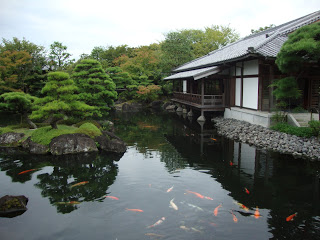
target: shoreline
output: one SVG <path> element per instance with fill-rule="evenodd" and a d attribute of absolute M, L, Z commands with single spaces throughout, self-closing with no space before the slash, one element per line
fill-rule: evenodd
<path fill-rule="evenodd" d="M 217 129 L 218 134 L 222 135 L 230 139 L 253 145 L 260 148 L 278 152 L 285 154 L 290 154 L 295 157 L 306 158 L 313 161 L 320 161 L 320 143 L 317 137 L 305 138 L 280 132 L 263 127 L 259 125 L 255 125 L 247 122 L 233 119 L 214 118 L 210 121 L 212 121 Z"/>

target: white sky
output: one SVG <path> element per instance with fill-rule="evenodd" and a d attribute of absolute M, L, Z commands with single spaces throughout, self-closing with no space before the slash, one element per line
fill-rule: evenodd
<path fill-rule="evenodd" d="M 131 47 L 135 47 L 159 42 L 164 39 L 164 33 L 182 29 L 201 29 L 215 25 L 228 25 L 239 33 L 241 37 L 251 34 L 250 30 L 272 24 L 279 25 L 316 11 L 320 10 L 320 0 L 314 0 L 230 0 L 226 1 L 206 0 L 197 0 L 193 1 L 183 0 L 164 0 L 158 1 L 144 0 L 24 0 L 0 0 L 0 37 L 11 40 L 14 36 L 20 39 L 24 38 L 29 41 L 47 48 L 55 41 L 61 42 L 68 47 L 68 51 L 76 58 L 83 53 L 89 54 L 95 46 L 115 46 L 126 44 Z"/>

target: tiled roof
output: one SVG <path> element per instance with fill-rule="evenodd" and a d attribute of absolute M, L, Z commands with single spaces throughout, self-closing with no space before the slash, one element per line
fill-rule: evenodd
<path fill-rule="evenodd" d="M 248 36 L 236 42 L 230 44 L 220 49 L 218 49 L 204 56 L 187 63 L 173 70 L 173 72 L 178 72 L 213 66 L 216 66 L 225 62 L 230 62 L 238 59 L 247 57 L 252 54 L 256 54 L 267 57 L 276 57 L 276 56 L 284 42 L 287 40 L 287 35 L 292 32 L 301 27 L 312 23 L 320 20 L 320 11 L 318 11 L 313 13 L 292 21 L 286 23 L 259 33 Z M 254 48 L 252 50 L 248 50 L 248 47 Z"/>
<path fill-rule="evenodd" d="M 200 78 L 210 75 L 220 72 L 220 68 L 215 66 L 213 67 L 203 68 L 194 70 L 186 71 L 177 73 L 165 78 L 164 79 L 164 80 L 183 79 L 191 77 L 193 77 L 194 80 L 198 80 Z"/>

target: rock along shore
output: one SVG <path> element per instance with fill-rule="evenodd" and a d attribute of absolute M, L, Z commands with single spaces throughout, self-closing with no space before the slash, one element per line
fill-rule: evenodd
<path fill-rule="evenodd" d="M 266 149 L 286 154 L 290 154 L 296 157 L 301 157 L 310 159 L 320 161 L 320 143 L 317 137 L 305 138 L 276 131 L 257 125 L 251 124 L 247 122 L 233 119 L 213 118 L 211 122 L 214 122 L 218 132 L 218 134 L 222 135 L 230 139 L 246 143 L 250 145 L 254 145 L 259 148 Z"/>

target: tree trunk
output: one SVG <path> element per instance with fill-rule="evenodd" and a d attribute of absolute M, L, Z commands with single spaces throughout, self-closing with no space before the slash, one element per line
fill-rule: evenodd
<path fill-rule="evenodd" d="M 29 126 L 30 129 L 37 129 L 37 128 L 36 124 L 32 122 L 29 118 L 27 113 L 25 113 L 24 112 L 23 117 L 26 121 Z"/>
<path fill-rule="evenodd" d="M 50 122 L 51 127 L 54 129 L 58 129 L 57 124 L 58 121 L 62 119 L 63 118 L 59 118 L 53 117 L 52 118 Z"/>

